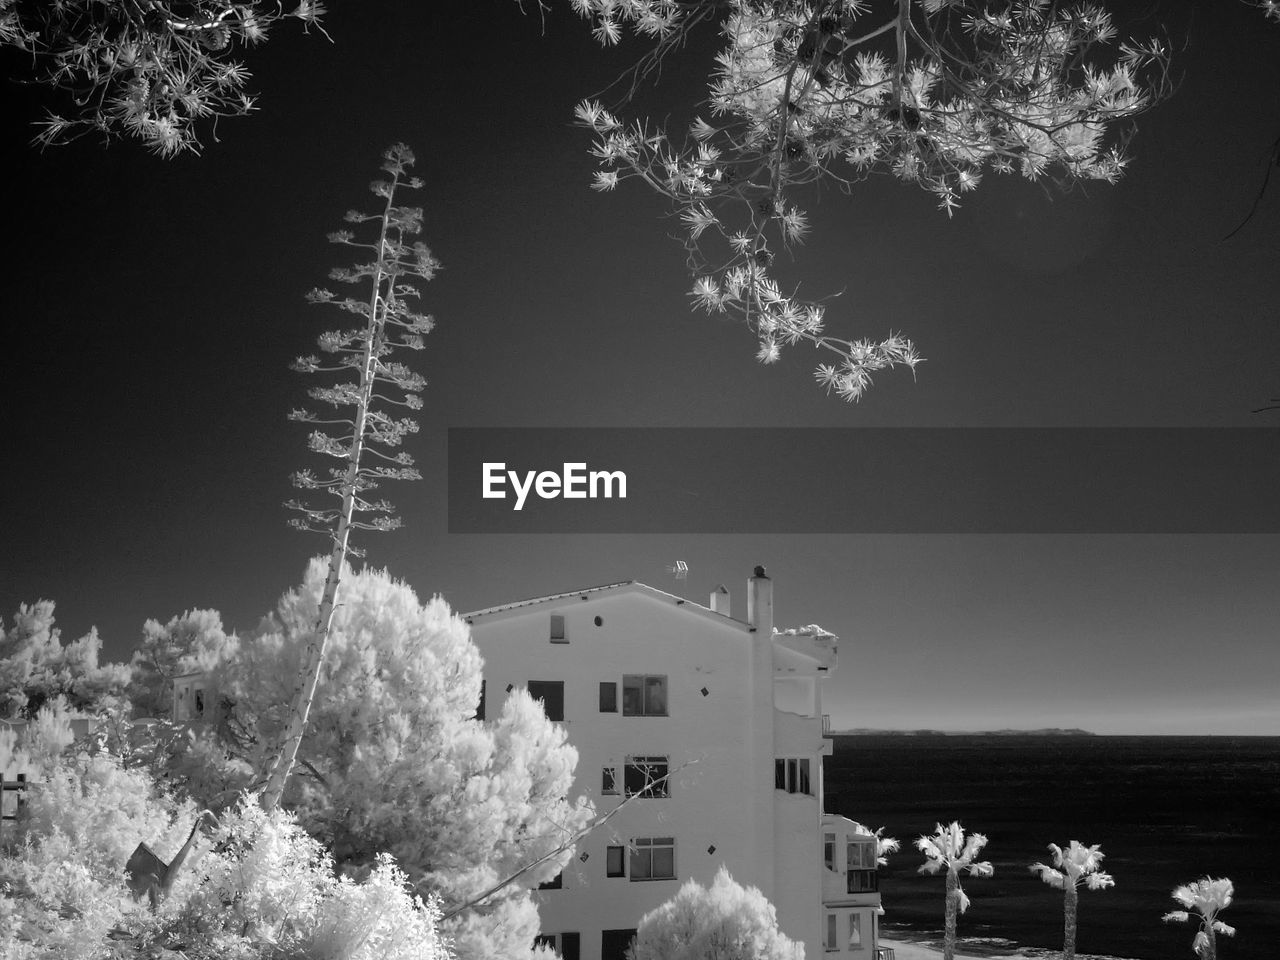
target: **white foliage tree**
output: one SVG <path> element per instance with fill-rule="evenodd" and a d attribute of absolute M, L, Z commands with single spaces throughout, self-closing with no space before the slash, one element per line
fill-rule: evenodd
<path fill-rule="evenodd" d="M 124 881 L 124 865 L 140 841 L 150 844 L 167 861 L 182 844 L 195 817 L 191 804 L 174 802 L 145 770 L 126 769 L 116 755 L 68 748 L 74 742 L 68 714 L 59 697 L 42 706 L 18 736 L 10 729 L 0 729 L 0 770 L 27 772 L 29 785 L 16 823 L 4 824 L 0 858 L 0 954 L 13 960 L 57 957 L 61 960 L 97 960 L 106 955 L 107 932 L 127 926 L 135 929 L 151 922 L 150 913 L 130 896 Z"/>
<path fill-rule="evenodd" d="M 1248 0 L 1255 6 L 1261 9 L 1269 20 L 1280 23 L 1280 0 Z"/>
<path fill-rule="evenodd" d="M 7 724 L 0 725 L 0 773 L 23 773 L 34 779 L 39 776 L 45 776 L 57 765 L 59 756 L 76 740 L 71 725 L 71 717 L 65 699 L 59 696 L 47 701 L 23 724 L 17 727 Z"/>
<path fill-rule="evenodd" d="M 926 862 L 918 868 L 918 872 L 933 875 L 944 869 L 946 873 L 946 887 L 943 954 L 945 960 L 953 960 L 955 951 L 957 915 L 966 912 L 970 901 L 958 882 L 962 870 L 976 877 L 990 877 L 995 870 L 989 861 L 976 861 L 976 857 L 987 843 L 987 836 L 974 832 L 967 837 L 959 822 L 954 821 L 945 827 L 939 823 L 933 836 L 920 836 L 915 845 L 926 857 Z"/>
<path fill-rule="evenodd" d="M 133 679 L 129 689 L 131 700 L 138 717 L 168 718 L 172 709 L 173 681 L 175 677 L 196 672 L 209 672 L 235 654 L 239 642 L 234 634 L 227 635 L 217 610 L 191 610 L 171 618 L 165 624 L 151 618 L 144 623 L 142 639 L 132 656 Z"/>
<path fill-rule="evenodd" d="M 53 601 L 43 600 L 33 604 L 21 604 L 8 631 L 0 624 L 0 719 L 32 719 L 46 702 L 62 696 L 71 710 L 97 714 L 121 710 L 127 705 L 126 689 L 133 675 L 126 664 L 100 663 L 101 639 L 94 628 L 77 640 L 64 644 L 55 622 Z"/>
<path fill-rule="evenodd" d="M 254 957 L 266 955 L 351 960 L 451 960 L 438 928 L 439 910 L 434 899 L 423 900 L 410 892 L 406 876 L 386 854 L 377 857 L 368 876 L 361 883 L 334 874 L 332 859 L 322 846 L 298 826 L 291 814 L 279 809 L 264 812 L 251 795 L 226 812 L 210 835 L 213 848 L 200 862 L 201 880 L 185 902 L 174 923 L 174 934 L 181 934 L 186 954 L 201 957 Z"/>
<path fill-rule="evenodd" d="M 128 690 L 136 716 L 150 720 L 146 725 L 123 730 L 112 737 L 113 747 L 131 763 L 145 764 L 154 775 L 182 794 L 197 797 L 207 807 L 220 809 L 234 800 L 251 770 L 244 758 L 230 755 L 218 736 L 217 725 L 228 722 L 217 701 L 215 684 L 201 718 L 177 724 L 171 719 L 175 676 L 200 672 L 211 678 L 239 652 L 239 637 L 226 633 L 217 610 L 190 610 L 163 623 L 153 619 L 144 624 L 142 638 L 130 661 L 135 676 Z"/>
<path fill-rule="evenodd" d="M 695 880 L 688 880 L 672 899 L 646 914 L 639 922 L 632 952 L 633 960 L 804 960 L 804 946 L 786 936 L 778 928 L 775 908 L 757 888 L 741 886 L 722 865 L 710 887 L 704 887 Z"/>
<path fill-rule="evenodd" d="M 96 737 L 75 739 L 65 697 L 48 697 L 20 729 L 0 726 L 0 770 L 27 773 L 29 783 L 18 819 L 0 835 L 0 940 L 5 958 L 24 960 L 54 956 L 71 960 L 91 960 L 172 946 L 194 960 L 223 960 L 283 954 L 340 960 L 448 960 L 453 956 L 440 936 L 438 900 L 420 897 L 409 888 L 408 877 L 384 851 L 371 855 L 362 882 L 335 876 L 332 858 L 282 810 L 264 811 L 250 794 L 222 816 L 209 837 L 195 829 L 202 820 L 190 799 L 178 799 L 149 765 L 129 766 L 102 729 Z M 162 625 L 149 620 L 143 645 L 152 668 L 138 688 L 141 697 L 167 686 L 165 667 L 201 666 L 222 677 L 237 653 L 235 638 L 224 635 L 216 611 L 195 611 Z M 71 682 L 80 668 L 97 666 L 81 655 L 65 658 L 52 626 L 52 603 L 19 612 L 19 648 L 41 663 L 66 661 Z M 200 869 L 176 872 L 164 879 L 164 899 L 137 896 L 148 888 L 125 869 L 140 842 L 151 848 L 162 863 L 199 862 Z M 531 918 L 525 950 L 538 925 L 530 904 Z"/>
<path fill-rule="evenodd" d="M 691 269 L 697 277 L 691 295 L 696 306 L 738 318 L 757 336 L 761 362 L 773 363 L 784 346 L 808 342 L 832 359 L 815 370 L 819 384 L 850 402 L 862 398 L 877 371 L 897 366 L 915 367 L 920 359 L 911 341 L 894 333 L 883 339 L 845 339 L 827 334 L 824 304 L 801 296 L 776 276 L 779 254 L 803 241 L 810 226 L 802 202 L 816 184 L 846 189 L 876 172 L 930 191 L 949 214 L 987 172 L 1019 174 L 1029 180 L 1116 181 L 1126 165 L 1122 124 L 1142 111 L 1163 91 L 1167 53 L 1159 43 L 1122 40 L 1102 6 L 1020 0 L 993 8 L 980 0 L 898 0 L 891 12 L 856 0 L 734 0 L 696 5 L 669 0 L 571 0 L 603 44 L 617 43 L 628 26 L 655 46 L 634 77 L 652 72 L 699 27 L 717 25 L 725 40 L 711 70 L 707 97 L 686 131 L 675 134 L 648 120 L 628 122 L 596 100 L 580 103 L 576 117 L 596 138 L 591 152 L 601 163 L 593 188 L 606 192 L 628 178 L 641 181 L 664 197 L 682 224 Z"/>
<path fill-rule="evenodd" d="M 32 777 L 18 825 L 23 835 L 67 837 L 75 847 L 85 850 L 91 859 L 119 873 L 139 842 L 148 842 L 164 859 L 168 859 L 184 840 L 195 818 L 195 808 L 187 801 L 176 801 L 143 770 L 124 768 L 117 756 L 107 752 L 67 751 L 73 740 L 67 716 L 54 705 L 47 705 L 23 733 L 17 749 L 37 760 L 38 773 Z M 12 755 L 4 733 L 0 733 L 0 766 L 6 763 Z"/>
<path fill-rule="evenodd" d="M 1185 922 L 1195 919 L 1199 920 L 1200 928 L 1193 940 L 1192 948 L 1199 960 L 1217 960 L 1217 935 L 1235 936 L 1235 928 L 1217 919 L 1217 914 L 1231 905 L 1234 894 L 1233 882 L 1227 878 L 1216 879 L 1205 877 L 1189 884 L 1180 886 L 1173 891 L 1172 896 L 1184 909 L 1166 913 L 1161 919 L 1166 922 Z"/>
<path fill-rule="evenodd" d="M 446 920 L 445 932 L 456 940 L 459 957 L 514 956 L 529 949 L 538 924 L 528 889 L 554 876 L 572 856 L 574 839 L 594 816 L 589 803 L 568 800 L 577 754 L 560 727 L 548 721 L 540 705 L 520 690 L 508 697 L 500 714 L 486 722 L 475 719 L 480 690 L 482 660 L 465 624 L 439 596 L 423 604 L 409 587 L 380 571 L 344 571 L 343 602 L 335 608 L 327 653 L 307 731 L 285 799 L 305 827 L 330 846 L 339 865 L 349 870 L 369 866 L 381 852 L 389 853 L 423 889 L 438 893 L 447 912 L 518 873 L 521 879 Z M 243 731 L 240 748 L 252 762 L 253 752 L 276 742 L 287 721 L 288 686 L 304 660 L 323 595 L 328 563 L 316 558 L 302 587 L 283 596 L 274 615 L 241 644 L 240 655 L 214 675 L 223 696 L 231 702 L 228 732 Z"/>
<path fill-rule="evenodd" d="M 1114 885 L 1115 881 L 1110 875 L 1101 870 L 1101 862 L 1105 855 L 1100 851 L 1100 845 L 1086 846 L 1073 839 L 1065 851 L 1055 844 L 1049 844 L 1048 848 L 1053 855 L 1053 866 L 1038 862 L 1030 866 L 1030 870 L 1051 886 L 1064 891 L 1064 937 L 1063 960 L 1072 960 L 1075 956 L 1078 908 L 1078 887 L 1082 882 L 1089 890 L 1101 890 Z"/>
<path fill-rule="evenodd" d="M 139 0 L 128 2 L 81 0 L 24 3 L 0 0 L 0 46 L 18 47 L 32 67 L 34 81 L 63 94 L 66 104 L 58 112 L 50 110 L 36 141 L 44 145 L 63 142 L 87 133 L 136 139 L 161 156 L 200 151 L 203 128 L 214 126 L 220 117 L 246 115 L 255 109 L 253 98 L 246 92 L 250 73 L 238 58 L 248 48 L 265 41 L 270 26 L 289 19 L 316 26 L 325 11 L 319 0 L 301 0 L 291 11 L 267 0 Z"/>
<path fill-rule="evenodd" d="M 386 855 L 378 856 L 364 881 L 336 877 L 330 856 L 282 810 L 263 811 L 251 795 L 223 814 L 208 836 L 193 834 L 196 813 L 190 802 L 175 802 L 146 769 L 126 769 L 112 753 L 59 750 L 69 736 L 65 718 L 54 716 L 25 733 L 48 742 L 33 745 L 33 752 L 49 758 L 29 789 L 29 800 L 17 822 L 18 840 L 0 847 L 0 940 L 6 960 L 101 960 L 105 957 L 179 955 L 194 960 L 243 960 L 287 956 L 334 960 L 449 960 L 451 954 L 440 936 L 438 904 L 414 895 L 405 876 Z M 124 866 L 141 838 L 166 862 L 190 855 L 200 869 L 185 871 L 157 906 L 131 895 Z M 0 766 L 12 759 L 8 731 L 0 731 Z"/>

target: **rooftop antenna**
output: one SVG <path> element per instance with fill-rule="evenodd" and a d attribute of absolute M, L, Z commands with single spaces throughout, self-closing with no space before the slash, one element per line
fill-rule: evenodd
<path fill-rule="evenodd" d="M 668 572 L 672 573 L 676 581 L 687 581 L 689 569 L 687 562 L 678 559 L 674 564 L 667 567 Z"/>

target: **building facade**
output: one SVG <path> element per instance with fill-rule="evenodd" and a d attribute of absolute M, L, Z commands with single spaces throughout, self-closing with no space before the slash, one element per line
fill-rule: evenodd
<path fill-rule="evenodd" d="M 206 709 L 213 703 L 213 694 L 209 680 L 203 672 L 192 672 L 174 677 L 172 681 L 172 720 L 176 723 L 186 723 L 207 718 Z"/>
<path fill-rule="evenodd" d="M 773 623 L 773 583 L 759 566 L 748 582 L 744 619 L 731 616 L 729 591 L 720 586 L 705 606 L 633 581 L 496 606 L 464 615 L 485 661 L 483 709 L 496 715 L 509 692 L 524 686 L 563 727 L 579 754 L 576 783 L 602 814 L 622 805 L 622 810 L 581 842 L 563 873 L 537 893 L 544 938 L 567 960 L 621 960 L 642 915 L 670 898 L 691 877 L 708 886 L 722 865 L 741 883 L 758 887 L 775 906 L 782 932 L 804 944 L 806 956 L 875 960 L 879 903 L 874 839 L 844 817 L 823 814 L 822 757 L 830 752 L 821 705 L 821 681 L 836 667 L 837 638 L 815 626 L 778 632 Z"/>

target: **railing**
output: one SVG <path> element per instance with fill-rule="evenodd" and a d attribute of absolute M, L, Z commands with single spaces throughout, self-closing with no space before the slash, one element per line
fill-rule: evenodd
<path fill-rule="evenodd" d="M 876 954 L 876 960 L 895 960 L 894 949 L 887 947 L 877 947 Z"/>
<path fill-rule="evenodd" d="M 831 720 L 829 714 L 822 714 L 822 734 L 825 736 L 830 734 L 831 730 Z"/>
<path fill-rule="evenodd" d="M 878 892 L 878 871 L 873 869 L 851 869 L 846 871 L 847 877 L 847 894 Z"/>

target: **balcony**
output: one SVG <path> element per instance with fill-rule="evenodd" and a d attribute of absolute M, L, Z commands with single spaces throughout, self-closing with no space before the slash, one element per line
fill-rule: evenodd
<path fill-rule="evenodd" d="M 878 871 L 874 869 L 850 869 L 846 871 L 847 881 L 847 893 L 851 894 L 860 893 L 872 893 L 878 891 Z"/>
<path fill-rule="evenodd" d="M 822 734 L 825 738 L 831 735 L 831 720 L 829 714 L 822 714 L 821 721 L 822 719 Z"/>

